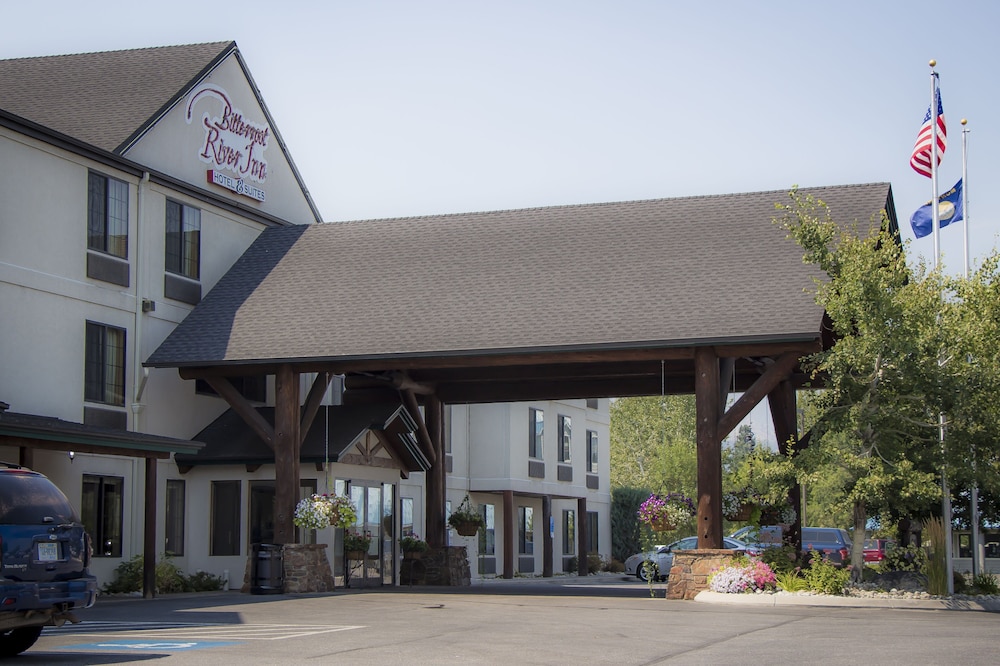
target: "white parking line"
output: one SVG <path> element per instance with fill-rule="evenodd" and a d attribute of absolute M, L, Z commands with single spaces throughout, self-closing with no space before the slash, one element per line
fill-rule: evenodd
<path fill-rule="evenodd" d="M 83 627 L 70 629 L 57 633 L 75 633 L 98 637 L 167 639 L 188 638 L 200 640 L 281 640 L 365 628 L 365 625 L 295 625 L 251 624 L 229 625 L 207 624 L 149 623 L 137 622 L 135 623 L 100 623 L 114 626 L 94 627 L 85 631 Z"/>

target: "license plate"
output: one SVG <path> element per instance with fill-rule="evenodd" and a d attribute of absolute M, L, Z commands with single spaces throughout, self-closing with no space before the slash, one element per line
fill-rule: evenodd
<path fill-rule="evenodd" d="M 38 556 L 38 561 L 46 562 L 57 561 L 59 560 L 59 546 L 58 542 L 40 542 L 37 544 Z"/>

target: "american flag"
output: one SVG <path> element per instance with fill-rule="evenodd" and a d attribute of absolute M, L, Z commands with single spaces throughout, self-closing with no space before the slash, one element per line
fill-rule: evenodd
<path fill-rule="evenodd" d="M 929 106 L 917 138 L 910 161 L 911 167 L 919 173 L 927 177 L 932 177 L 932 110 Z M 946 146 L 946 127 L 939 87 L 935 87 L 935 97 L 937 105 L 937 161 L 940 165 Z"/>

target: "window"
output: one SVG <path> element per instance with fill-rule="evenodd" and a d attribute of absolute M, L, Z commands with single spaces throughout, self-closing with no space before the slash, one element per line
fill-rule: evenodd
<path fill-rule="evenodd" d="M 81 516 L 87 532 L 91 534 L 95 557 L 122 557 L 123 499 L 124 478 L 112 477 L 89 475 L 83 475 Z"/>
<path fill-rule="evenodd" d="M 533 408 L 529 408 L 529 458 L 541 459 L 543 456 L 544 414 L 543 410 Z"/>
<path fill-rule="evenodd" d="M 402 497 L 400 501 L 401 529 L 401 536 L 411 536 L 415 534 L 414 527 L 414 519 L 413 514 L 414 506 L 414 502 L 413 498 Z"/>
<path fill-rule="evenodd" d="M 200 239 L 201 221 L 200 210 L 168 199 L 166 205 L 166 224 L 165 267 L 167 271 L 197 280 L 200 273 Z"/>
<path fill-rule="evenodd" d="M 128 185 L 121 181 L 91 172 L 88 181 L 88 249 L 99 251 L 121 258 L 128 258 Z"/>
<path fill-rule="evenodd" d="M 479 555 L 495 555 L 495 505 L 491 504 L 482 504 L 481 507 L 486 529 L 479 530 Z"/>
<path fill-rule="evenodd" d="M 598 441 L 596 431 L 587 430 L 587 473 L 598 473 Z"/>
<path fill-rule="evenodd" d="M 125 330 L 88 321 L 86 325 L 85 374 L 85 400 L 124 407 L 125 385 Z"/>
<path fill-rule="evenodd" d="M 571 462 L 571 417 L 560 415 L 558 420 L 559 438 L 559 462 L 567 463 Z"/>
<path fill-rule="evenodd" d="M 574 555 L 576 552 L 575 510 L 563 510 L 563 555 Z"/>
<path fill-rule="evenodd" d="M 180 556 L 184 554 L 185 491 L 185 480 L 167 479 L 166 484 L 165 544 L 164 549 L 167 555 Z"/>
<path fill-rule="evenodd" d="M 533 507 L 519 507 L 519 553 L 527 555 L 533 554 Z"/>
<path fill-rule="evenodd" d="M 241 483 L 238 479 L 233 481 L 213 481 L 211 493 L 210 532 L 210 556 L 240 555 L 240 527 Z"/>

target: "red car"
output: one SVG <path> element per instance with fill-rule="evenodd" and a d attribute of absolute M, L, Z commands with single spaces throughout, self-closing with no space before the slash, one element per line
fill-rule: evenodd
<path fill-rule="evenodd" d="M 885 557 L 887 552 L 891 551 L 896 545 L 893 540 L 885 539 L 866 539 L 864 543 L 864 561 L 867 563 L 877 563 L 882 561 Z"/>

